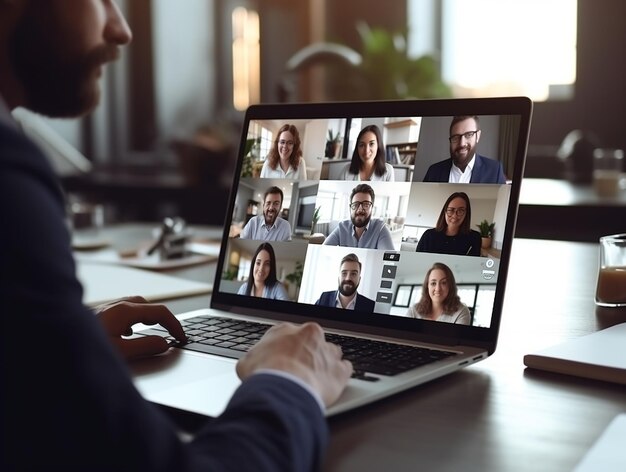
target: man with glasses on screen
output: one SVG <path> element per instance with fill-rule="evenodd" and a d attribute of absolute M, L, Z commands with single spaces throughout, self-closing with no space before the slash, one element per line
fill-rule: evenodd
<path fill-rule="evenodd" d="M 479 155 L 476 151 L 476 147 L 480 139 L 481 133 L 479 120 L 478 116 L 454 116 L 451 123 L 449 140 L 450 146 L 450 158 L 431 165 L 422 181 L 427 182 L 474 183 L 486 183 L 505 184 L 506 180 L 501 163 L 496 160 Z"/>
<path fill-rule="evenodd" d="M 350 200 L 350 212 L 351 216 L 350 220 L 345 220 L 340 223 L 324 242 L 324 245 L 330 245 L 348 247 L 354 247 L 374 249 L 394 250 L 391 233 L 382 220 L 371 218 L 375 199 L 375 194 L 373 188 L 367 184 L 359 184 L 352 190 Z"/>

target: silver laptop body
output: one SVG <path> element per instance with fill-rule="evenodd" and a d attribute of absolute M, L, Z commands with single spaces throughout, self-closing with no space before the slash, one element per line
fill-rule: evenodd
<path fill-rule="evenodd" d="M 456 354 L 396 375 L 367 374 L 368 380 L 353 378 L 337 403 L 327 410 L 328 416 L 353 409 L 453 372 L 490 356 L 496 348 L 532 112 L 532 101 L 523 97 L 498 98 L 255 105 L 246 112 L 210 308 L 178 315 L 182 321 L 199 316 L 218 316 L 266 323 L 318 321 L 328 333 L 432 348 Z M 220 415 L 239 382 L 235 372 L 236 357 L 175 348 L 160 356 L 135 362 L 132 366 L 136 385 L 144 397 L 160 405 L 208 416 Z M 247 280 L 256 248 L 264 241 L 238 237 L 247 221 L 262 213 L 264 191 L 277 185 L 284 192 L 281 216 L 290 224 L 290 241 L 269 241 L 274 247 L 277 279 L 282 285 L 288 300 L 261 298 L 237 293 Z M 476 146 L 477 154 L 501 163 L 507 183 L 467 183 L 423 182 L 429 166 L 450 157 L 450 124 L 454 116 L 479 116 L 480 139 Z M 418 242 L 426 230 L 434 227 L 448 195 L 456 192 L 465 192 L 471 200 L 471 228 L 475 230 L 483 220 L 496 223 L 491 245 L 476 255 L 416 252 Z M 371 219 L 381 219 L 391 236 L 394 248 L 374 249 L 320 244 L 349 214 L 350 190 L 360 183 L 368 183 L 376 193 Z M 435 262 L 446 264 L 454 275 L 460 299 L 470 312 L 469 324 L 425 320 L 406 316 L 421 296 L 425 274 Z M 350 163 L 359 130 L 375 124 L 381 132 L 387 162 L 393 169 L 395 181 L 356 182 L 338 178 Z M 307 179 L 262 178 L 258 173 L 283 124 L 292 124 L 298 129 Z M 373 311 L 353 310 L 317 305 L 322 293 L 337 290 L 340 261 L 348 253 L 356 254 L 363 266 L 357 292 L 375 302 Z M 331 147 L 327 142 L 330 134 L 342 136 L 339 146 Z M 197 202 L 205 205 L 211 212 L 211 202 Z"/>

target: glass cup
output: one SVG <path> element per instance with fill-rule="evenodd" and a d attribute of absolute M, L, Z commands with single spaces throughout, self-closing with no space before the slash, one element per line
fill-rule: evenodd
<path fill-rule="evenodd" d="M 593 154 L 593 186 L 596 193 L 602 197 L 616 197 L 619 193 L 621 189 L 620 182 L 622 175 L 624 156 L 624 151 L 620 149 L 596 148 Z"/>
<path fill-rule="evenodd" d="M 598 276 L 596 296 L 595 299 L 597 305 L 605 307 L 626 307 L 626 234 L 617 234 L 615 235 L 605 236 L 600 238 L 600 268 Z"/>
<path fill-rule="evenodd" d="M 68 213 L 68 225 L 72 235 L 72 244 L 75 249 L 95 249 L 109 244 L 103 239 L 101 232 L 103 228 L 105 218 L 104 213 L 104 206 L 101 204 L 96 204 L 81 202 L 73 202 L 69 204 Z"/>

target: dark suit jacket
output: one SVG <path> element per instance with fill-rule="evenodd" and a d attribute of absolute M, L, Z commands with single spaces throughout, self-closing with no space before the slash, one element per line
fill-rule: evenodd
<path fill-rule="evenodd" d="M 76 277 L 69 236 L 64 220 L 64 204 L 59 185 L 46 159 L 38 149 L 13 129 L 0 122 L 0 282 L 2 354 L 0 373 L 3 384 L 2 418 L 5 435 L 0 456 L 0 470 L 132 471 L 261 470 L 309 471 L 319 469 L 328 434 L 323 415 L 315 399 L 299 385 L 275 375 L 258 374 L 245 381 L 235 393 L 224 413 L 204 426 L 191 442 L 181 442 L 171 421 L 157 408 L 143 399 L 133 385 L 126 365 L 114 349 L 93 313 L 82 304 L 82 287 Z"/>
<path fill-rule="evenodd" d="M 357 298 L 355 306 L 355 311 L 362 311 L 373 312 L 375 307 L 375 301 L 368 298 L 362 295 L 357 292 Z M 317 305 L 332 307 L 336 307 L 336 300 L 338 291 L 333 291 L 323 292 L 320 297 L 316 302 L 316 306 Z"/>
<path fill-rule="evenodd" d="M 476 154 L 476 157 L 470 182 L 473 183 L 497 183 L 502 184 L 506 183 L 506 179 L 504 175 L 502 166 L 499 161 Z M 452 165 L 452 159 L 450 158 L 431 165 L 428 170 L 423 180 L 425 182 L 448 182 L 450 172 Z"/>

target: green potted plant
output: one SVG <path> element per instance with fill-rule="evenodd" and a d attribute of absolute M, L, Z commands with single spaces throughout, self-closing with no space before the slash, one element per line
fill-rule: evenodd
<path fill-rule="evenodd" d="M 319 214 L 321 207 L 316 207 L 313 214 L 312 221 L 311 230 L 311 234 L 314 234 L 315 232 L 315 228 L 319 219 L 320 215 Z"/>
<path fill-rule="evenodd" d="M 360 20 L 356 26 L 362 45 L 361 50 L 356 52 L 362 60 L 356 65 L 339 63 L 330 70 L 329 88 L 332 97 L 342 97 L 342 100 L 367 99 L 439 98 L 452 96 L 452 89 L 442 80 L 439 61 L 435 56 L 427 55 L 415 58 L 409 54 L 408 29 L 393 31 L 378 27 L 372 27 Z"/>
<path fill-rule="evenodd" d="M 260 138 L 248 138 L 245 145 L 244 152 L 244 157 L 241 174 L 241 177 L 253 177 L 253 161 L 252 150 L 254 145 L 260 143 Z"/>
<path fill-rule="evenodd" d="M 295 289 L 295 296 L 297 300 L 297 298 L 303 275 L 303 261 L 297 261 L 295 265 L 294 271 L 286 275 L 285 278 L 289 283 L 294 285 Z M 289 287 L 286 287 L 288 291 Z"/>
<path fill-rule="evenodd" d="M 481 247 L 484 249 L 491 247 L 494 232 L 495 222 L 489 222 L 485 219 L 475 226 L 479 227 L 478 228 L 481 235 L 482 241 Z"/>
<path fill-rule="evenodd" d="M 329 129 L 328 131 L 328 135 L 326 143 L 325 152 L 325 157 L 332 158 L 336 157 L 338 148 L 341 143 L 341 137 L 338 131 L 333 134 L 333 130 Z"/>

